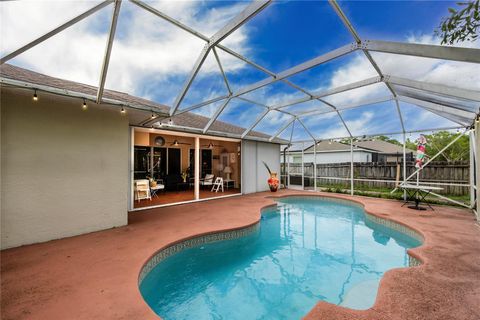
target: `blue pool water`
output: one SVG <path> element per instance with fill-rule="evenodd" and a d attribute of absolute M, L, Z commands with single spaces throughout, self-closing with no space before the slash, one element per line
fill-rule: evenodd
<path fill-rule="evenodd" d="M 292 198 L 281 199 L 277 208 L 263 210 L 260 228 L 252 234 L 239 239 L 222 241 L 187 249 L 160 262 L 144 279 L 140 286 L 141 293 L 150 307 L 165 320 L 176 319 L 300 319 L 320 300 L 356 309 L 367 309 L 373 305 L 381 277 L 389 269 L 408 266 L 407 248 L 421 245 L 419 241 L 406 235 L 365 220 L 364 210 L 360 206 L 313 198 Z"/>

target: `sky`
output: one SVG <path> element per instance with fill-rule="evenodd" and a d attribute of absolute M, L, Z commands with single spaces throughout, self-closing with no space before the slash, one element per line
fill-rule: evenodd
<path fill-rule="evenodd" d="M 176 98 L 204 45 L 203 41 L 127 1 L 123 1 L 114 42 L 106 84 L 106 88 L 124 92 L 171 106 Z M 327 1 L 279 1 L 272 4 L 220 43 L 273 72 L 279 72 L 332 50 L 351 43 L 353 39 Z M 13 59 L 9 63 L 53 76 L 97 86 L 113 7 L 110 5 L 68 29 Z M 440 44 L 433 31 L 455 3 L 444 1 L 338 1 L 341 7 L 363 39 L 398 41 L 429 44 Z M 5 55 L 95 5 L 101 1 L 26 1 L 0 1 L 0 55 Z M 341 94 L 325 97 L 326 101 L 339 109 L 342 117 L 353 135 L 367 135 L 402 131 L 395 102 L 383 102 L 356 109 L 341 109 L 373 99 L 391 96 L 384 84 L 377 84 Z M 480 65 L 389 54 L 372 53 L 383 73 L 411 79 L 480 90 Z M 245 1 L 145 1 L 151 6 L 209 37 L 220 29 L 250 3 Z M 362 51 L 356 51 L 287 79 L 313 93 L 373 77 L 377 75 Z M 215 58 L 211 51 L 179 108 L 183 109 L 207 100 L 228 94 L 227 89 Z M 233 92 L 269 76 L 254 68 L 218 48 L 217 53 Z M 430 129 L 455 126 L 455 123 L 410 104 L 400 102 L 400 110 L 407 130 Z M 304 124 L 318 139 L 349 136 L 336 111 L 302 118 Z M 281 82 L 277 82 L 246 94 L 242 97 L 270 106 L 304 97 L 304 93 L 298 91 Z M 249 128 L 263 111 L 263 107 L 238 99 L 232 99 L 218 120 Z M 271 134 L 275 133 L 292 119 L 285 113 L 271 111 L 254 129 Z M 331 111 L 330 107 L 317 100 L 284 108 L 289 112 L 302 112 L 314 110 Z M 303 127 L 297 122 L 293 129 L 291 124 L 280 136 L 289 139 L 292 134 L 295 141 L 311 138 Z M 219 101 L 194 111 L 209 117 L 223 104 Z M 459 46 L 480 48 L 480 41 L 476 43 L 463 43 Z"/>

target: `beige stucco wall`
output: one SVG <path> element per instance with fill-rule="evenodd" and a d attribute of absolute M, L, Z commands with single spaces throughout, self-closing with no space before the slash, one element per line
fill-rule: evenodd
<path fill-rule="evenodd" d="M 90 103 L 87 111 L 81 111 L 82 100 L 40 93 L 38 102 L 32 102 L 32 91 L 2 88 L 1 101 L 1 249 L 91 232 L 127 224 L 128 172 L 128 145 L 129 133 L 128 120 L 116 110 Z"/>

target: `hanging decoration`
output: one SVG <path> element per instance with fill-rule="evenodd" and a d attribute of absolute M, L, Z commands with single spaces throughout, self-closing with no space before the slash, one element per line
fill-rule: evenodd
<path fill-rule="evenodd" d="M 417 150 L 416 157 L 415 166 L 418 170 L 422 168 L 426 158 L 425 149 L 427 142 L 426 138 L 422 133 L 417 140 Z"/>

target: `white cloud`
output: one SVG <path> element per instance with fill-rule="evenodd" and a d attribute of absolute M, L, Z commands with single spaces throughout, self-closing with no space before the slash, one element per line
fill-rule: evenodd
<path fill-rule="evenodd" d="M 168 23 L 148 12 L 124 0 L 122 6 L 107 79 L 106 87 L 112 89 L 150 98 L 158 88 L 152 88 L 151 83 L 158 82 L 160 88 L 179 89 L 201 51 L 204 45 L 203 41 Z M 106 42 L 112 5 L 22 54 L 10 62 L 42 73 L 74 81 L 97 85 Z M 2 39 L 1 50 L 2 54 L 10 52 L 68 19 L 56 19 L 53 25 L 47 17 L 52 13 L 54 17 L 65 17 L 65 12 L 75 12 L 69 18 L 93 6 L 96 2 L 86 1 L 72 1 L 61 3 L 38 1 L 32 6 L 22 1 L 2 3 L 1 10 L 2 30 L 0 35 Z M 245 4 L 241 3 L 212 9 L 205 9 L 201 1 L 166 1 L 162 3 L 148 3 L 153 6 L 164 6 L 169 13 L 180 17 L 183 22 L 189 26 L 198 27 L 208 35 L 213 34 L 226 24 L 234 15 L 239 13 Z M 240 53 L 248 51 L 246 29 L 242 28 L 238 30 L 229 37 L 229 46 Z M 224 58 L 224 69 L 229 70 L 241 67 L 240 63 L 233 62 L 233 57 L 227 54 Z M 215 60 L 210 58 L 203 67 L 202 72 L 207 74 L 218 70 Z M 175 97 L 179 92 L 169 92 L 170 97 Z"/>
<path fill-rule="evenodd" d="M 121 91 L 150 98 L 161 92 L 171 100 L 176 96 L 186 76 L 190 71 L 205 42 L 124 0 L 107 79 L 107 87 Z M 112 5 L 100 12 L 70 28 L 16 58 L 13 63 L 47 74 L 88 84 L 97 85 L 106 42 Z M 0 51 L 2 55 L 19 47 L 101 1 L 9 1 L 0 3 L 1 28 L 0 35 Z M 480 65 L 424 58 L 387 54 L 374 53 L 374 57 L 384 73 L 412 79 L 480 90 Z M 244 2 L 206 9 L 203 1 L 158 1 L 149 3 L 186 24 L 210 36 L 223 26 L 248 3 Z M 322 90 L 365 79 L 377 75 L 369 62 L 360 51 L 348 63 L 334 71 L 328 87 L 317 89 Z M 382 96 L 389 91 L 382 83 L 326 98 L 332 103 L 338 106 L 360 102 L 373 97 Z M 302 97 L 301 93 L 288 89 L 275 90 L 268 87 L 264 87 L 249 94 L 252 99 L 271 105 Z M 248 28 L 240 28 L 222 43 L 244 55 L 248 54 Z M 219 51 L 224 68 L 233 73 L 240 74 L 245 67 L 245 63 Z M 209 56 L 201 72 L 208 76 L 219 72 L 215 59 Z M 429 35 L 407 37 L 408 42 L 430 44 L 438 44 L 439 40 Z M 359 126 L 359 131 L 368 123 L 370 114 L 364 113 L 349 126 Z M 286 115 L 275 113 L 263 121 L 277 124 L 285 119 Z M 225 93 L 211 89 L 204 92 L 204 99 L 198 98 L 204 101 Z M 329 131 L 329 136 L 346 135 L 342 125 Z M 218 105 L 211 105 L 197 112 L 211 116 Z M 466 46 L 480 48 L 480 42 Z"/>
<path fill-rule="evenodd" d="M 429 82 L 477 90 L 480 89 L 480 65 L 476 64 L 401 55 L 381 53 L 372 53 L 375 60 L 384 74 L 402 77 L 409 79 Z M 334 72 L 328 88 L 333 88 L 350 83 L 366 79 L 373 76 L 376 76 L 369 61 L 363 55 L 358 55 L 346 65 L 338 69 Z M 331 101 L 341 104 L 346 104 L 355 103 L 372 97 L 381 94 L 380 90 L 385 89 L 385 85 L 381 86 L 368 86 L 373 90 L 354 90 L 334 96 L 330 96 Z M 407 42 L 425 44 L 434 44 L 438 45 L 440 41 L 435 37 L 428 35 L 424 35 L 416 37 L 413 36 L 406 39 Z M 461 47 L 472 47 L 480 48 L 480 43 L 476 43 L 460 44 Z M 319 88 L 319 90 L 324 90 L 327 88 Z"/>

